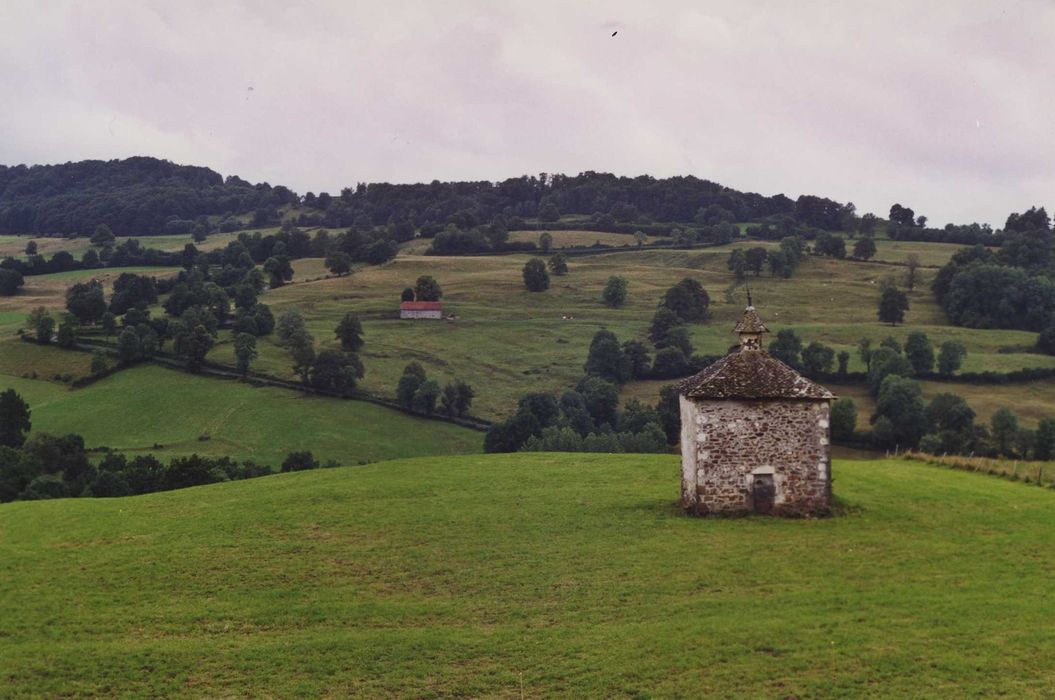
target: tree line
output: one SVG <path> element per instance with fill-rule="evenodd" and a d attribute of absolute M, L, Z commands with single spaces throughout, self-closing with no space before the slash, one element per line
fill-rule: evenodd
<path fill-rule="evenodd" d="M 0 261 L 0 295 L 14 295 L 23 284 L 25 276 L 110 267 L 187 267 L 205 262 L 211 265 L 229 265 L 232 245 L 237 245 L 237 254 L 246 253 L 253 263 L 262 264 L 273 282 L 272 286 L 279 286 L 293 278 L 290 261 L 307 257 L 323 257 L 328 270 L 337 275 L 347 274 L 355 263 L 380 265 L 394 258 L 399 248 L 383 231 L 365 233 L 352 229 L 336 234 L 320 228 L 312 235 L 286 222 L 275 234 L 242 232 L 225 250 L 201 251 L 192 243 L 187 243 L 182 251 L 165 251 L 143 247 L 139 239 L 129 238 L 116 245 L 114 235 L 106 229 L 105 236 L 92 236 L 94 247 L 86 251 L 79 262 L 67 251 L 59 251 L 47 260 L 39 254 L 29 255 L 25 261 L 9 256 Z"/>
<path fill-rule="evenodd" d="M 1055 352 L 1055 322 L 1055 238 L 1047 212 L 1042 207 L 1009 216 L 1004 232 L 1003 244 L 996 252 L 980 245 L 958 251 L 937 273 L 932 288 L 937 300 L 954 324 L 975 328 L 1007 328 L 1039 332 L 1038 344 L 1043 351 Z"/>
<path fill-rule="evenodd" d="M 229 217 L 262 211 L 268 221 L 276 221 L 278 207 L 300 203 L 297 195 L 287 188 L 264 183 L 252 184 L 234 176 L 224 178 L 208 168 L 177 165 L 167 161 L 146 157 L 135 157 L 122 160 L 101 161 L 93 160 L 57 165 L 0 166 L 0 234 L 70 234 L 91 235 L 97 225 L 105 224 L 118 235 L 127 236 L 187 232 L 186 222 L 202 216 Z M 241 221 L 233 220 L 233 225 L 241 227 Z"/>
<path fill-rule="evenodd" d="M 166 464 L 151 454 L 131 457 L 106 449 L 96 465 L 91 462 L 82 437 L 75 434 L 59 436 L 41 433 L 27 437 L 31 429 L 31 411 L 23 398 L 12 389 L 0 393 L 0 502 L 76 497 L 114 497 L 136 495 L 270 475 L 273 468 L 247 460 L 239 462 L 226 457 L 213 458 L 196 455 L 172 458 Z M 309 451 L 296 451 L 286 456 L 279 469 L 284 472 L 318 468 L 320 464 Z M 325 466 L 338 466 L 331 462 Z"/>
<path fill-rule="evenodd" d="M 648 176 L 624 177 L 589 170 L 575 175 L 554 174 L 524 175 L 499 181 L 439 182 L 415 184 L 363 183 L 343 188 L 338 194 L 306 192 L 302 197 L 287 187 L 265 183 L 253 184 L 234 176 L 224 178 L 208 168 L 178 165 L 154 158 L 138 157 L 122 160 L 81 162 L 42 166 L 0 166 L 0 233 L 90 235 L 97 225 L 106 224 L 119 236 L 186 233 L 205 217 L 233 231 L 244 225 L 261 226 L 277 223 L 281 207 L 301 206 L 300 225 L 370 229 L 379 226 L 419 228 L 423 236 L 433 237 L 451 223 L 463 231 L 501 218 L 555 222 L 562 216 L 585 216 L 601 227 L 680 222 L 710 225 L 725 221 L 751 221 L 779 215 L 789 215 L 802 224 L 835 230 L 844 227 L 847 216 L 853 217 L 853 207 L 809 194 L 793 200 L 781 194 L 770 196 L 736 190 L 692 176 L 657 178 Z"/>

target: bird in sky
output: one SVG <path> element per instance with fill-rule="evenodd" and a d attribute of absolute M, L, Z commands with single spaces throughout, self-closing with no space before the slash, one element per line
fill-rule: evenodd
<path fill-rule="evenodd" d="M 614 37 L 618 34 L 618 30 L 615 31 L 614 30 L 611 36 Z"/>

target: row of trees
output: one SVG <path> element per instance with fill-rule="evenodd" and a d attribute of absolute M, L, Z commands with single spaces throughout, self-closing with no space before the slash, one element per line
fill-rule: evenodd
<path fill-rule="evenodd" d="M 13 295 L 24 282 L 20 277 L 84 269 L 88 270 L 109 267 L 135 267 L 181 266 L 187 269 L 204 265 L 246 267 L 246 261 L 262 265 L 271 287 L 278 287 L 290 281 L 294 275 L 291 261 L 305 257 L 323 257 L 329 270 L 338 276 L 349 272 L 353 263 L 380 265 L 392 259 L 398 251 L 396 244 L 381 233 L 362 233 L 353 229 L 334 235 L 325 230 L 317 230 L 313 236 L 287 222 L 276 234 L 242 233 L 224 249 L 207 252 L 200 251 L 191 243 L 178 253 L 143 247 L 139 239 L 129 238 L 115 246 L 107 245 L 100 250 L 88 249 L 79 261 L 66 251 L 55 253 L 49 261 L 38 255 L 31 255 L 24 261 L 10 256 L 0 261 L 0 295 Z"/>
<path fill-rule="evenodd" d="M 358 353 L 364 344 L 362 325 L 357 315 L 351 312 L 346 313 L 335 329 L 335 334 L 341 344 L 341 348 L 316 351 L 314 338 L 308 330 L 303 316 L 299 310 L 291 309 L 280 314 L 276 322 L 275 333 L 279 345 L 287 349 L 293 361 L 293 370 L 305 385 L 321 391 L 342 396 L 353 395 L 359 379 L 364 376 L 365 370 Z"/>
<path fill-rule="evenodd" d="M 908 333 L 904 348 L 898 340 L 889 335 L 876 346 L 870 338 L 864 337 L 858 341 L 857 350 L 859 359 L 866 369 L 867 383 L 875 394 L 881 381 L 889 374 L 898 374 L 902 376 L 929 376 L 936 370 L 940 377 L 950 377 L 961 367 L 967 351 L 963 343 L 953 340 L 944 341 L 937 349 L 927 335 L 919 330 Z M 768 347 L 769 354 L 811 377 L 822 378 L 832 375 L 847 376 L 851 354 L 844 350 L 836 353 L 834 349 L 815 340 L 807 345 L 793 328 L 787 328 L 779 331 Z"/>
<path fill-rule="evenodd" d="M 855 208 L 821 197 L 805 195 L 793 200 L 781 194 L 770 197 L 738 191 L 690 176 L 659 179 L 646 176 L 629 178 L 594 172 L 566 175 L 521 176 L 498 182 L 437 182 L 407 185 L 363 184 L 343 189 L 338 195 L 308 192 L 302 198 L 287 188 L 263 183 L 254 185 L 232 176 L 225 179 L 209 169 L 181 166 L 151 158 L 134 158 L 121 161 L 87 161 L 55 166 L 0 168 L 0 233 L 78 233 L 87 236 L 98 223 L 106 223 L 117 235 L 192 233 L 198 227 L 234 230 L 243 225 L 261 226 L 276 223 L 280 207 L 301 206 L 298 223 L 305 226 L 354 227 L 365 230 L 383 227 L 397 237 L 412 238 L 416 229 L 426 238 L 450 233 L 445 227 L 453 224 L 460 232 L 472 232 L 501 218 L 510 221 L 535 218 L 542 222 L 555 222 L 566 214 L 589 217 L 581 224 L 603 230 L 649 226 L 655 222 L 680 222 L 709 226 L 785 215 L 801 225 L 843 231 L 855 225 Z M 484 245 L 493 246 L 494 242 L 483 238 Z"/>
<path fill-rule="evenodd" d="M 700 370 L 714 361 L 715 357 L 694 355 L 689 332 L 689 323 L 706 320 L 710 297 L 700 284 L 691 278 L 686 278 L 665 291 L 652 321 L 649 338 L 655 349 L 655 356 L 646 344 L 635 339 L 620 343 L 613 331 L 597 330 L 590 344 L 584 369 L 587 376 L 594 376 L 619 384 L 635 379 L 682 377 Z"/>
<path fill-rule="evenodd" d="M 975 423 L 976 413 L 961 396 L 947 392 L 934 395 L 928 403 L 924 401 L 919 383 L 908 377 L 890 375 L 882 381 L 876 399 L 876 408 L 870 419 L 871 431 L 867 435 L 856 432 L 857 406 L 852 398 L 839 399 L 833 404 L 831 422 L 833 440 L 837 442 L 858 442 L 869 441 L 878 446 L 894 449 L 917 449 L 932 454 L 953 454 L 1015 457 L 1025 459 L 1049 460 L 1055 458 L 1055 418 L 1042 419 L 1035 430 L 1022 428 L 1016 413 L 1007 407 L 998 408 L 991 416 L 988 426 Z"/>
<path fill-rule="evenodd" d="M 0 393 L 0 502 L 71 497 L 116 497 L 142 494 L 267 475 L 273 473 L 271 468 L 248 461 L 238 462 L 226 457 L 211 458 L 195 455 L 173 458 L 166 464 L 150 454 L 130 457 L 109 450 L 95 464 L 89 459 L 83 438 L 74 434 L 59 436 L 39 433 L 27 438 L 32 426 L 29 405 L 12 388 Z M 281 465 L 281 471 L 296 471 L 320 466 L 309 451 L 290 453 Z"/>
<path fill-rule="evenodd" d="M 1052 231 L 1050 219 L 1043 208 L 1034 208 L 1020 214 L 1014 213 L 1009 216 L 1004 232 L 1002 245 L 996 252 L 980 245 L 958 251 L 938 272 L 932 286 L 935 296 L 954 324 L 978 328 L 1011 328 L 1041 332 L 1049 331 L 1055 338 L 1055 235 Z"/>
<path fill-rule="evenodd" d="M 749 273 L 759 276 L 767 267 L 774 277 L 790 278 L 804 256 L 808 252 L 804 239 L 798 236 L 788 236 L 781 239 L 779 249 L 768 249 L 758 246 L 747 249 L 736 249 L 731 252 L 727 265 L 729 270 L 733 272 L 738 281 L 743 281 Z"/>
<path fill-rule="evenodd" d="M 628 401 L 620 412 L 618 390 L 615 384 L 596 376 L 586 376 L 571 390 L 567 390 L 558 397 L 542 392 L 527 394 L 518 401 L 517 410 L 508 419 L 491 425 L 485 437 L 484 447 L 486 452 L 512 452 L 520 450 L 630 452 L 666 452 L 668 442 L 676 440 L 677 431 L 671 423 L 672 417 L 677 420 L 677 403 L 653 407 L 636 400 Z"/>
<path fill-rule="evenodd" d="M 475 394 L 471 386 L 462 380 L 456 379 L 449 382 L 441 389 L 440 384 L 435 380 L 428 379 L 426 372 L 418 362 L 411 362 L 405 368 L 396 388 L 396 400 L 406 410 L 425 415 L 432 415 L 440 412 L 449 417 L 468 417 Z"/>
<path fill-rule="evenodd" d="M 414 287 L 405 287 L 401 294 L 401 301 L 427 301 L 431 302 L 438 301 L 442 298 L 443 294 L 442 288 L 436 280 L 431 276 L 427 275 L 417 277 Z"/>

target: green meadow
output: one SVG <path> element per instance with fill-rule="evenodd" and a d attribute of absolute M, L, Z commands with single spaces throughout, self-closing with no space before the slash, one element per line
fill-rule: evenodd
<path fill-rule="evenodd" d="M 612 697 L 874 698 L 1049 697 L 1054 682 L 1051 573 L 1055 568 L 1055 494 L 1049 489 L 904 461 L 835 461 L 838 514 L 823 520 L 687 519 L 676 507 L 679 470 L 676 456 L 522 454 L 417 459 L 290 474 L 130 498 L 21 502 L 0 507 L 0 682 L 5 697 L 480 697 L 513 698 Z"/>
<path fill-rule="evenodd" d="M 333 330 L 342 315 L 352 310 L 362 315 L 367 343 L 362 353 L 367 370 L 362 387 L 379 395 L 392 396 L 404 365 L 415 359 L 440 381 L 463 378 L 478 390 L 473 412 L 488 419 L 506 416 L 518 397 L 530 391 L 560 391 L 578 381 L 593 333 L 607 327 L 622 340 L 646 339 L 651 318 L 663 291 L 686 275 L 699 280 L 711 295 L 711 321 L 691 327 L 696 352 L 722 355 L 735 339 L 730 330 L 746 302 L 745 284 L 738 284 L 725 266 L 731 249 L 753 244 L 740 241 L 729 246 L 695 251 L 657 250 L 615 252 L 571 258 L 567 276 L 552 276 L 550 290 L 531 294 L 522 284 L 521 269 L 531 255 L 445 257 L 417 255 L 406 251 L 384 267 L 366 267 L 342 278 L 326 277 L 320 261 L 311 259 L 293 262 L 300 279 L 311 280 L 269 291 L 264 298 L 276 313 L 295 307 L 305 314 L 310 329 L 320 343 L 335 345 Z M 776 279 L 766 274 L 748 279 L 757 306 L 772 332 L 794 327 L 807 343 L 816 340 L 852 353 L 850 370 L 864 369 L 856 353 L 857 340 L 866 335 L 876 344 L 890 334 L 902 342 L 911 330 L 924 330 L 936 345 L 946 340 L 960 340 L 969 348 L 963 371 L 1009 371 L 1026 367 L 1055 367 L 1055 358 L 1031 352 L 1035 334 L 1018 331 L 971 329 L 950 326 L 928 287 L 935 270 L 921 270 L 922 281 L 910 295 L 911 307 L 904 325 L 893 327 L 876 321 L 876 307 L 881 282 L 890 275 L 903 279 L 904 266 L 807 257 L 791 279 Z M 445 310 L 458 316 L 457 322 L 398 320 L 399 292 L 425 273 L 434 276 L 443 287 Z M 277 376 L 293 378 L 289 354 L 270 339 L 262 340 L 256 367 Z M 601 302 L 601 291 L 611 275 L 621 275 L 629 280 L 629 298 L 624 308 L 610 309 Z M 880 242 L 898 246 L 899 254 L 916 246 L 936 260 L 938 246 L 950 257 L 956 245 Z M 229 337 L 223 335 L 210 357 L 219 362 L 234 363 Z M 1040 382 L 1030 390 L 1055 404 L 1055 382 Z M 654 397 L 659 385 L 626 386 L 627 394 Z M 968 396 L 986 388 L 953 383 L 945 388 Z"/>
<path fill-rule="evenodd" d="M 602 328 L 613 330 L 621 340 L 646 339 L 650 320 L 663 291 L 686 275 L 698 279 L 711 294 L 711 320 L 690 328 L 697 353 L 722 355 L 735 339 L 730 331 L 746 301 L 746 285 L 772 332 L 794 327 L 806 343 L 816 340 L 851 353 L 850 370 L 864 370 L 855 350 L 860 337 L 870 337 L 875 345 L 888 335 L 902 342 L 913 329 L 925 331 L 936 346 L 946 340 L 961 340 L 969 350 L 962 371 L 1011 371 L 1028 367 L 1055 367 L 1055 358 L 1031 351 L 1036 334 L 1019 331 L 951 327 L 928 288 L 936 268 L 958 249 L 956 245 L 877 240 L 879 263 L 806 257 L 790 280 L 763 274 L 738 285 L 726 265 L 731 250 L 760 244 L 746 240 L 715 248 L 692 250 L 621 250 L 570 258 L 568 275 L 551 277 L 551 288 L 539 294 L 526 291 L 520 271 L 530 255 L 448 257 L 420 255 L 421 240 L 408 243 L 394 261 L 379 267 L 362 266 L 342 278 L 330 276 L 321 258 L 294 260 L 294 283 L 268 292 L 263 297 L 276 314 L 293 307 L 303 312 L 320 348 L 337 346 L 333 331 L 343 314 L 352 310 L 363 317 L 366 342 L 362 355 L 367 370 L 361 388 L 380 396 L 391 397 L 405 364 L 418 360 L 440 384 L 456 378 L 470 382 L 477 394 L 472 413 L 489 420 L 505 417 L 520 396 L 531 391 L 559 392 L 578 381 L 592 336 Z M 13 335 L 30 309 L 40 305 L 61 311 L 66 287 L 77 280 L 98 278 L 108 287 L 122 270 L 114 269 L 29 277 L 21 294 L 0 300 L 0 375 L 19 377 L 34 372 L 41 378 L 87 374 L 88 357 L 18 342 Z M 1042 381 L 1003 387 L 924 382 L 925 396 L 948 390 L 966 397 L 984 421 L 1000 406 L 1013 406 L 1028 426 L 1049 414 L 1055 402 L 1055 381 Z M 909 254 L 917 254 L 924 265 L 904 324 L 893 328 L 875 320 L 880 284 L 890 275 L 903 284 L 906 269 L 902 264 Z M 442 284 L 446 312 L 458 315 L 456 322 L 398 320 L 399 292 L 427 273 Z M 287 379 L 294 379 L 289 353 L 269 337 L 260 339 L 254 369 Z M 629 298 L 624 308 L 610 309 L 601 302 L 601 291 L 612 274 L 629 280 Z M 624 386 L 624 397 L 654 401 L 663 382 L 645 381 Z M 225 364 L 235 363 L 229 333 L 223 330 L 208 359 Z M 555 245 L 589 244 L 594 231 L 554 231 Z M 871 400 L 859 386 L 840 393 L 858 398 L 863 422 L 871 414 Z M 166 275 L 177 271 L 155 268 L 137 271 Z M 631 241 L 631 235 L 605 234 Z"/>
<path fill-rule="evenodd" d="M 232 380 L 210 379 L 150 365 L 125 370 L 76 391 L 54 382 L 0 376 L 0 388 L 14 387 L 30 405 L 34 432 L 83 435 L 87 447 L 109 447 L 127 454 L 152 453 L 163 459 L 191 454 L 248 459 L 277 468 L 289 451 L 310 450 L 318 460 L 349 464 L 405 457 L 479 452 L 482 447 L 482 433 L 452 424 L 418 418 L 374 404 L 309 395 L 286 389 L 253 386 Z M 64 353 L 77 359 L 88 355 Z"/>
<path fill-rule="evenodd" d="M 92 247 L 89 237 L 79 237 L 73 238 L 18 235 L 0 235 L 0 258 L 9 256 L 24 259 L 26 245 L 31 241 L 36 242 L 39 255 L 49 258 L 57 252 L 64 251 L 79 259 Z M 191 234 L 173 235 L 160 235 L 136 237 L 144 248 L 153 248 L 165 251 L 180 251 L 188 244 L 194 244 L 199 250 L 208 251 L 224 247 L 229 242 L 236 239 L 239 232 L 231 233 L 215 233 L 209 236 L 201 243 L 194 243 Z M 118 238 L 117 243 L 125 242 L 126 237 Z M 260 229 L 265 232 L 271 229 Z"/>

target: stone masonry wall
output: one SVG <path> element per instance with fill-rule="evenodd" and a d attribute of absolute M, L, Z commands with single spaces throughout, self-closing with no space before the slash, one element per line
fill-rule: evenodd
<path fill-rule="evenodd" d="M 753 508 L 751 493 L 755 474 L 772 474 L 775 486 L 774 513 L 785 515 L 823 514 L 829 510 L 831 501 L 830 446 L 830 404 L 824 400 L 769 400 L 765 401 L 691 400 L 681 397 L 683 482 L 682 487 L 682 506 L 694 514 L 750 512 Z"/>

